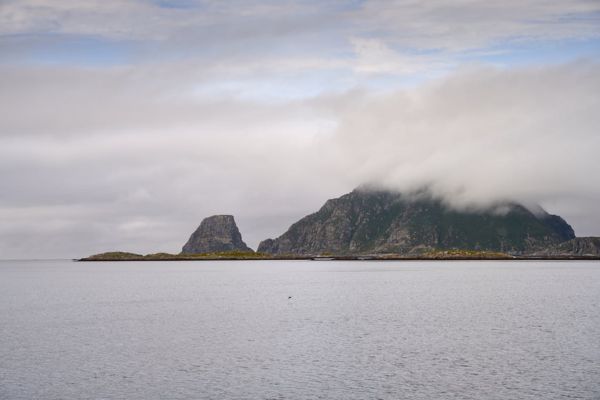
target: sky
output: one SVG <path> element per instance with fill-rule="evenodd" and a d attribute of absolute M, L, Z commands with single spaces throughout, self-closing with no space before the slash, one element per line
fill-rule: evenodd
<path fill-rule="evenodd" d="M 297 219 L 318 209 L 326 201 L 365 184 L 406 192 L 426 187 L 454 208 L 482 208 L 507 199 L 541 207 L 568 220 L 578 236 L 600 235 L 600 2 L 596 0 L 430 0 L 298 1 L 130 0 L 1 0 L 0 11 L 0 258 L 72 258 L 113 250 L 147 253 L 163 251 L 177 253 L 203 218 L 215 214 L 234 214 L 245 241 L 254 249 L 262 239 L 279 236 Z"/>

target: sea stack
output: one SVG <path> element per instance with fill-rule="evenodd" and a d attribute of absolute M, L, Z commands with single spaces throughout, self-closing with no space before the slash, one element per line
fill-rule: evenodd
<path fill-rule="evenodd" d="M 238 228 L 232 215 L 216 215 L 205 218 L 183 247 L 182 254 L 195 254 L 234 251 L 253 252 L 244 242 Z"/>

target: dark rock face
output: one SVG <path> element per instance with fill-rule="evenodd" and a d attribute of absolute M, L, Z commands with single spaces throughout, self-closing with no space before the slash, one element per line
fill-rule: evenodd
<path fill-rule="evenodd" d="M 600 237 L 577 237 L 546 249 L 536 252 L 536 255 L 547 256 L 600 256 Z"/>
<path fill-rule="evenodd" d="M 425 195 L 414 198 L 386 191 L 371 191 L 358 189 L 337 199 L 328 200 L 319 211 L 301 219 L 290 227 L 288 231 L 276 239 L 268 239 L 260 243 L 258 251 L 273 254 L 301 254 L 306 255 L 329 254 L 369 254 L 380 253 L 417 254 L 436 249 L 467 249 L 496 251 L 517 254 L 523 254 L 567 241 L 575 237 L 573 230 L 562 218 L 549 214 L 542 210 L 535 214 L 519 204 L 506 203 L 491 211 L 481 212 L 456 211 L 447 207 L 441 202 Z"/>
<path fill-rule="evenodd" d="M 216 215 L 204 219 L 196 230 L 191 236 L 188 241 L 183 247 L 182 254 L 193 254 L 232 251 L 253 252 L 243 241 L 232 215 Z"/>

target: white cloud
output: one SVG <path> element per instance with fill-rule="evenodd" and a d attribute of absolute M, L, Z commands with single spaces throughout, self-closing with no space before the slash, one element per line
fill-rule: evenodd
<path fill-rule="evenodd" d="M 354 71 L 358 73 L 375 74 L 411 75 L 442 68 L 447 69 L 447 65 L 445 65 L 439 61 L 427 56 L 405 55 L 393 50 L 381 40 L 377 39 L 369 39 L 355 38 L 351 40 L 356 55 L 356 59 L 353 64 Z"/>

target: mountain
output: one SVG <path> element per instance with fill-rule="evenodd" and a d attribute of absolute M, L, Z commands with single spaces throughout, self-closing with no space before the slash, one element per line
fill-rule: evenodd
<path fill-rule="evenodd" d="M 205 218 L 183 247 L 182 254 L 192 254 L 209 253 L 233 251 L 252 252 L 253 250 L 248 247 L 243 241 L 239 230 L 232 215 L 215 215 L 210 217 Z"/>
<path fill-rule="evenodd" d="M 514 203 L 500 204 L 492 210 L 484 212 L 453 210 L 442 202 L 428 195 L 410 196 L 392 192 L 357 189 L 336 199 L 328 200 L 318 212 L 307 216 L 295 223 L 281 236 L 275 239 L 267 239 L 260 243 L 258 252 L 280 255 L 285 254 L 307 255 L 328 254 L 361 254 L 392 253 L 416 255 L 432 250 L 449 249 L 470 249 L 522 254 L 549 247 L 575 238 L 573 228 L 558 216 L 551 215 L 540 209 L 535 214 L 524 206 Z"/>

